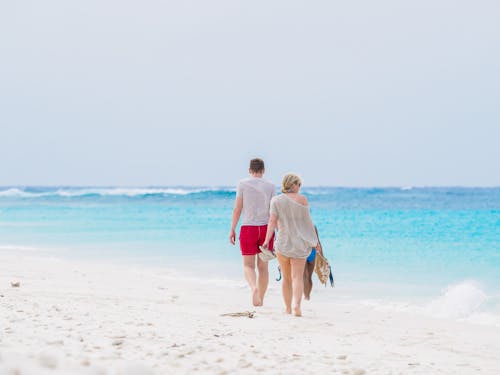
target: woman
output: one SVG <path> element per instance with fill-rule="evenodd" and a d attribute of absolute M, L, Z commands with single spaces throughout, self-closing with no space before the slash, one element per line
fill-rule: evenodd
<path fill-rule="evenodd" d="M 299 176 L 289 173 L 283 177 L 281 190 L 283 194 L 272 198 L 270 206 L 270 217 L 265 240 L 262 246 L 267 249 L 275 229 L 279 227 L 278 237 L 274 245 L 283 276 L 282 290 L 286 313 L 292 314 L 292 299 L 294 303 L 293 312 L 295 316 L 301 316 L 301 301 L 304 288 L 304 269 L 306 261 L 313 247 L 318 248 L 319 242 L 310 214 L 308 202 L 305 196 L 298 194 L 302 183 Z"/>

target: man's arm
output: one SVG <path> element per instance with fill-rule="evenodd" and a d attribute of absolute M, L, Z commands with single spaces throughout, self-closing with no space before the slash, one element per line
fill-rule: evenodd
<path fill-rule="evenodd" d="M 270 214 L 270 218 L 268 223 L 266 235 L 264 242 L 262 246 L 267 249 L 268 249 L 270 240 L 274 232 L 278 225 L 277 216 L 274 214 Z"/>
<path fill-rule="evenodd" d="M 232 221 L 229 239 L 231 243 L 231 244 L 235 245 L 236 239 L 236 235 L 235 230 L 241 215 L 242 210 L 243 206 L 243 199 L 241 196 L 237 196 L 235 201 L 235 205 L 233 210 Z"/>

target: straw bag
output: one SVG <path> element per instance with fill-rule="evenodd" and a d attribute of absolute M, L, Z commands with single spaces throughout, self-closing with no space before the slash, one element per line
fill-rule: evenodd
<path fill-rule="evenodd" d="M 327 259 L 323 255 L 323 251 L 316 251 L 315 266 L 315 271 L 317 275 L 320 282 L 326 286 L 327 281 L 329 280 L 332 287 L 335 287 L 334 282 L 333 273 L 330 265 Z M 319 241 L 319 236 L 318 231 L 316 225 L 315 228 L 316 234 L 318 238 L 318 242 L 321 244 Z M 322 245 L 321 248 L 322 250 Z"/>
<path fill-rule="evenodd" d="M 329 280 L 332 287 L 334 286 L 334 282 L 333 275 L 331 268 L 331 267 L 328 261 L 321 253 L 317 252 L 316 254 L 315 267 L 315 271 L 317 275 L 320 282 L 326 286 L 328 280 Z"/>

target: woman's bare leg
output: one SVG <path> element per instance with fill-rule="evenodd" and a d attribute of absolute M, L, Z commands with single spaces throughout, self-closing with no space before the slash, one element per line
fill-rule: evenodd
<path fill-rule="evenodd" d="M 283 256 L 278 253 L 277 257 L 280 264 L 282 275 L 282 293 L 285 305 L 286 313 L 291 315 L 292 309 L 291 305 L 292 303 L 292 282 L 291 269 L 290 258 Z"/>
<path fill-rule="evenodd" d="M 301 301 L 304 288 L 303 278 L 304 268 L 307 259 L 290 258 L 291 267 L 292 285 L 294 305 L 293 310 L 295 316 L 302 316 L 301 309 Z"/>
<path fill-rule="evenodd" d="M 306 262 L 304 269 L 303 277 L 304 287 L 304 298 L 307 300 L 311 299 L 310 298 L 310 294 L 313 286 L 312 281 L 312 275 L 314 271 L 315 264 L 314 262 L 310 263 Z"/>
<path fill-rule="evenodd" d="M 254 306 L 262 306 L 262 300 L 260 296 L 260 293 L 258 289 L 256 279 L 255 265 L 255 261 L 256 255 L 243 255 L 244 271 L 244 276 L 246 280 L 252 291 L 252 302 Z"/>

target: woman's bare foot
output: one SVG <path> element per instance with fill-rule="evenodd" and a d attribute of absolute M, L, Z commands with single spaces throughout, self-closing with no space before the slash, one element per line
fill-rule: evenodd
<path fill-rule="evenodd" d="M 294 307 L 294 315 L 298 317 L 301 317 L 302 316 L 301 309 L 300 307 Z"/>
<path fill-rule="evenodd" d="M 292 312 L 292 311 L 291 307 L 286 307 L 285 310 L 286 315 L 287 314 L 291 314 Z"/>
<path fill-rule="evenodd" d="M 257 288 L 253 290 L 252 297 L 252 301 L 254 306 L 262 306 L 262 300 L 260 296 L 259 290 Z"/>

